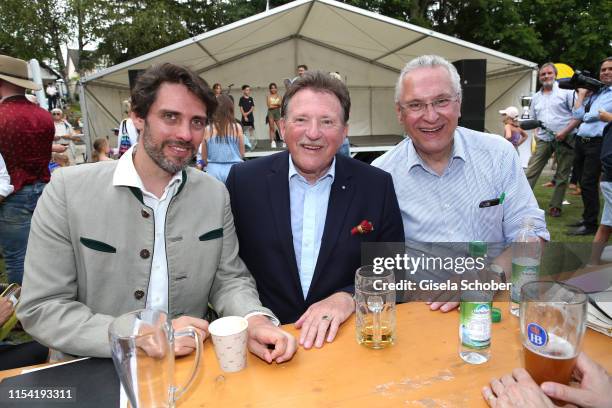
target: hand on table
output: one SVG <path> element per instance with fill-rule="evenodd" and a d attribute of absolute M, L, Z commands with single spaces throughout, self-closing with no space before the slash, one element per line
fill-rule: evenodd
<path fill-rule="evenodd" d="M 299 344 L 308 349 L 314 346 L 318 348 L 322 347 L 326 341 L 331 343 L 336 335 L 339 327 L 355 310 L 355 304 L 352 296 L 345 292 L 338 292 L 310 306 L 295 324 L 296 329 L 301 329 Z"/>
<path fill-rule="evenodd" d="M 482 394 L 490 407 L 555 407 L 550 398 L 588 408 L 612 408 L 612 400 L 609 393 L 612 388 L 612 378 L 603 367 L 592 360 L 584 353 L 580 353 L 577 360 L 574 376 L 581 382 L 578 388 L 552 382 L 545 382 L 539 387 L 523 368 L 514 369 L 512 375 L 506 375 L 499 380 L 495 379 L 491 381 L 491 385 L 483 388 Z"/>
<path fill-rule="evenodd" d="M 449 301 L 437 301 L 433 302 L 429 301 L 431 302 L 425 302 L 430 306 L 430 310 L 434 311 L 439 310 L 444 313 L 448 312 L 455 309 L 459 306 L 459 302 Z"/>
<path fill-rule="evenodd" d="M 175 332 L 190 327 L 194 328 L 201 336 L 202 342 L 206 339 L 208 332 L 208 327 L 209 323 L 205 320 L 189 316 L 183 316 L 172 320 L 172 326 Z M 193 338 L 186 336 L 175 337 L 175 355 L 180 356 L 187 355 L 196 350 L 196 346 Z"/>
<path fill-rule="evenodd" d="M 0 297 L 0 325 L 4 324 L 10 318 L 14 311 L 13 303 L 6 298 L 4 297 Z"/>
<path fill-rule="evenodd" d="M 582 351 L 578 357 L 573 375 L 581 382 L 579 388 L 564 385 L 552 382 L 545 382 L 540 386 L 544 393 L 550 397 L 559 400 L 579 405 L 580 407 L 605 408 L 612 407 L 612 378 L 603 367 L 598 364 L 591 359 Z"/>
<path fill-rule="evenodd" d="M 519 408 L 553 408 L 555 406 L 533 380 L 524 368 L 518 368 L 513 370 L 512 375 L 508 374 L 499 379 L 493 379 L 489 386 L 485 386 L 482 390 L 482 394 L 489 407 L 496 408 L 514 407 Z"/>
<path fill-rule="evenodd" d="M 296 352 L 297 347 L 295 338 L 288 333 L 277 327 L 264 315 L 255 315 L 248 318 L 248 347 L 251 352 L 266 362 L 271 363 L 274 361 L 281 363 L 290 360 Z M 268 348 L 272 345 L 273 349 Z"/>

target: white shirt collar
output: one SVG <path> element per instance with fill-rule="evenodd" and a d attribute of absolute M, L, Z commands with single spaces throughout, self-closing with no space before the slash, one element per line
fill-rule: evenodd
<path fill-rule="evenodd" d="M 138 145 L 137 143 L 128 149 L 119 159 L 113 175 L 113 186 L 120 186 L 135 187 L 139 189 L 144 193 L 151 195 L 153 193 L 148 192 L 145 188 L 140 177 L 135 168 L 133 160 L 133 155 Z M 165 189 L 164 194 L 159 200 L 163 200 L 169 187 L 174 183 L 179 183 L 183 181 L 182 171 L 178 171 L 171 179 Z"/>
<path fill-rule="evenodd" d="M 300 178 L 304 181 L 306 180 L 297 170 L 293 162 L 291 155 L 289 153 L 289 168 L 288 177 L 289 181 L 294 175 Z M 318 183 L 321 180 L 329 176 L 330 176 L 333 181 L 335 177 L 335 165 L 336 159 L 334 155 L 332 163 L 324 175 L 319 178 L 316 182 Z"/>

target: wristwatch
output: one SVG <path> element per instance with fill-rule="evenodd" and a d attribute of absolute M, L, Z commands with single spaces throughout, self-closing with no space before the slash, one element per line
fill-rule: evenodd
<path fill-rule="evenodd" d="M 506 276 L 504 270 L 500 265 L 496 264 L 492 264 L 489 266 L 489 270 L 494 277 L 498 278 L 500 283 L 506 283 Z"/>

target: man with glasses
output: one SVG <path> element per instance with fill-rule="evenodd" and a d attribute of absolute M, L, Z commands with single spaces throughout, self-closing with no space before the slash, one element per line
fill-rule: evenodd
<path fill-rule="evenodd" d="M 359 161 L 335 154 L 348 132 L 350 101 L 348 90 L 344 83 L 325 72 L 307 71 L 291 85 L 283 100 L 280 127 L 288 147 L 287 151 L 232 166 L 227 181 L 240 249 L 240 255 L 255 278 L 262 303 L 276 314 L 283 323 L 294 323 L 301 330 L 300 343 L 304 348 L 321 347 L 334 339 L 339 327 L 356 309 L 353 299 L 355 270 L 361 265 L 361 244 L 365 242 L 403 242 L 403 234 L 401 218 L 391 178 L 388 174 Z"/>
<path fill-rule="evenodd" d="M 419 243 L 484 241 L 490 243 L 509 243 L 515 238 L 524 219 L 529 217 L 533 220 L 536 232 L 543 239 L 550 239 L 544 220 L 544 212 L 540 209 L 523 172 L 519 158 L 512 145 L 499 136 L 479 132 L 458 126 L 462 96 L 459 76 L 454 66 L 441 56 L 428 55 L 415 58 L 404 67 L 397 81 L 395 99 L 397 116 L 408 138 L 374 161 L 373 165 L 392 174 L 402 216 L 406 241 Z M 433 310 L 448 311 L 457 306 L 455 302 L 435 302 L 430 305 Z"/>
<path fill-rule="evenodd" d="M 0 153 L 3 157 L 15 191 L 0 204 L 0 248 L 4 254 L 9 283 L 21 283 L 24 269 L 24 262 L 30 229 L 30 222 L 39 197 L 50 178 L 48 166 L 51 156 L 54 131 L 53 121 L 47 111 L 28 101 L 25 95 L 25 89 L 37 90 L 41 87 L 28 79 L 28 67 L 25 61 L 3 55 L 0 55 L 0 126 Z"/>

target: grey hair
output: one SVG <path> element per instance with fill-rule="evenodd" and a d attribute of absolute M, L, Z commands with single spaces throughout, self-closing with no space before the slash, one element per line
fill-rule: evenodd
<path fill-rule="evenodd" d="M 408 62 L 402 70 L 396 84 L 395 91 L 395 102 L 399 104 L 401 95 L 403 91 L 404 81 L 405 76 L 411 72 L 421 68 L 430 68 L 441 67 L 447 70 L 451 80 L 451 84 L 454 92 L 458 97 L 461 102 L 462 96 L 460 77 L 454 65 L 444 58 L 437 55 L 424 55 L 417 57 Z"/>
<path fill-rule="evenodd" d="M 553 70 L 556 76 L 558 75 L 558 71 L 557 68 L 553 62 L 547 62 L 543 64 L 541 64 L 543 65 L 539 68 L 538 73 L 543 69 L 546 67 L 551 67 Z"/>

